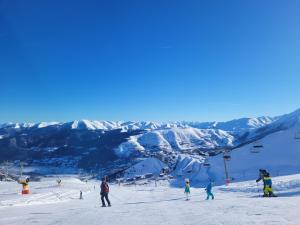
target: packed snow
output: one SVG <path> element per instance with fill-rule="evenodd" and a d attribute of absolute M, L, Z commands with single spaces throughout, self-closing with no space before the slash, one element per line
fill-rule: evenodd
<path fill-rule="evenodd" d="M 300 174 L 273 178 L 274 192 L 280 197 L 276 198 L 261 198 L 262 184 L 257 185 L 254 180 L 238 183 L 234 183 L 227 186 L 217 186 L 212 189 L 216 200 L 205 200 L 206 194 L 203 186 L 196 189 L 191 181 L 191 201 L 185 201 L 184 190 L 183 186 L 179 188 L 173 188 L 165 181 L 158 182 L 156 186 L 153 182 L 142 185 L 110 185 L 110 199 L 113 207 L 102 208 L 100 202 L 98 181 L 83 182 L 71 177 L 63 177 L 61 186 L 57 185 L 55 177 L 41 180 L 40 182 L 30 182 L 31 195 L 25 196 L 20 195 L 20 185 L 12 182 L 0 182 L 0 224 L 9 225 L 35 224 L 40 225 L 81 225 L 85 224 L 94 225 L 122 225 L 126 224 L 137 225 L 151 225 L 155 224 L 168 225 L 234 225 L 238 224 L 247 225 L 299 225 L 300 185 Z M 83 191 L 83 199 L 79 199 L 79 190 Z"/>

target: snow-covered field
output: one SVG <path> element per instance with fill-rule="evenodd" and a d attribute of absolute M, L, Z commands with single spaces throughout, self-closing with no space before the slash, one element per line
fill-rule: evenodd
<path fill-rule="evenodd" d="M 27 196 L 20 195 L 20 184 L 9 182 L 0 182 L 0 225 L 30 225 L 34 224 L 51 225 L 63 224 L 74 225 L 121 225 L 125 224 L 142 225 L 146 224 L 155 225 L 167 224 L 174 225 L 202 225 L 226 225 L 251 224 L 284 225 L 299 224 L 300 198 L 300 174 L 274 178 L 274 189 L 279 198 L 263 198 L 259 197 L 262 187 L 253 181 L 234 183 L 229 186 L 222 186 L 214 187 L 215 200 L 205 201 L 206 196 L 203 188 L 191 188 L 191 201 L 186 201 L 183 192 L 183 188 L 172 188 L 166 183 L 158 183 L 156 188 L 154 183 L 146 185 L 128 186 L 111 185 L 110 197 L 113 207 L 101 208 L 99 194 L 99 182 L 93 181 L 86 183 L 71 177 L 64 177 L 60 188 L 56 183 L 55 178 L 49 178 L 30 183 L 31 194 Z M 79 199 L 79 190 L 83 190 L 83 200 Z"/>

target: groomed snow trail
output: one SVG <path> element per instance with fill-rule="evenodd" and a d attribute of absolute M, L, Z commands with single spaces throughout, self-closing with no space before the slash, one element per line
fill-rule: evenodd
<path fill-rule="evenodd" d="M 261 198 L 258 193 L 262 187 L 256 185 L 255 181 L 248 181 L 214 188 L 215 200 L 205 201 L 206 196 L 203 188 L 191 189 L 191 201 L 185 201 L 183 189 L 171 188 L 164 184 L 160 184 L 156 188 L 154 184 L 141 186 L 123 186 L 111 185 L 111 192 L 110 197 L 113 207 L 101 208 L 99 193 L 99 183 L 90 182 L 86 184 L 77 180 L 70 180 L 59 188 L 54 185 L 52 181 L 48 180 L 40 182 L 32 183 L 33 194 L 25 197 L 16 194 L 18 184 L 0 182 L 0 225 L 60 225 L 64 224 L 71 225 L 140 225 L 214 225 L 295 225 L 299 225 L 300 193 L 300 175 L 291 175 L 293 176 L 278 177 L 274 179 L 275 192 L 282 196 L 277 198 Z M 84 191 L 83 200 L 79 200 L 79 189 Z M 31 201 L 24 201 L 27 197 Z M 8 200 L 10 204 L 6 204 Z"/>

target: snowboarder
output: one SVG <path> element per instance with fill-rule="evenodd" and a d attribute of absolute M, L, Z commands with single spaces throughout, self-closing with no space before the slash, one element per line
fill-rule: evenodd
<path fill-rule="evenodd" d="M 259 169 L 259 177 L 256 181 L 256 183 L 261 182 L 259 181 L 263 180 L 264 176 L 268 173 L 265 169 Z M 265 181 L 264 183 L 263 192 L 265 188 Z"/>
<path fill-rule="evenodd" d="M 109 207 L 111 206 L 111 204 L 108 197 L 109 189 L 108 182 L 107 184 L 106 178 L 102 178 L 101 189 L 100 196 L 101 194 L 102 207 L 106 207 L 106 205 L 104 199 L 105 197 L 105 201 L 106 200 Z"/>
<path fill-rule="evenodd" d="M 186 201 L 190 200 L 189 199 L 190 191 L 190 184 L 189 179 L 186 179 L 185 182 L 185 189 L 184 193 L 186 194 Z"/>
<path fill-rule="evenodd" d="M 207 194 L 207 196 L 206 200 L 209 200 L 210 195 L 213 201 L 214 197 L 214 196 L 212 192 L 212 186 L 213 184 L 211 180 L 206 187 L 205 190 Z"/>
<path fill-rule="evenodd" d="M 278 197 L 273 193 L 272 186 L 272 180 L 269 174 L 270 173 L 266 173 L 266 174 L 263 179 L 264 183 L 264 193 L 263 197 Z"/>
<path fill-rule="evenodd" d="M 260 169 L 259 172 L 259 177 L 256 181 L 257 183 L 261 181 L 262 179 L 263 181 L 263 193 L 264 193 L 263 197 L 275 197 L 277 196 L 273 193 L 272 188 L 272 181 L 270 175 L 266 170 L 262 169 Z"/>

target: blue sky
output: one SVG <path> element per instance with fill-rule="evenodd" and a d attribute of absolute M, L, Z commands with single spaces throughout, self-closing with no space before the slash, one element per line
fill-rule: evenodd
<path fill-rule="evenodd" d="M 242 117 L 250 117 L 264 115 L 277 115 L 290 112 L 300 107 L 300 1 L 254 1 L 173 1 L 156 0 L 116 1 L 72 1 L 64 0 L 44 1 L 0 0 L 0 122 L 70 121 L 76 119 L 121 120 L 150 120 L 161 121 L 178 120 L 219 121 Z"/>

